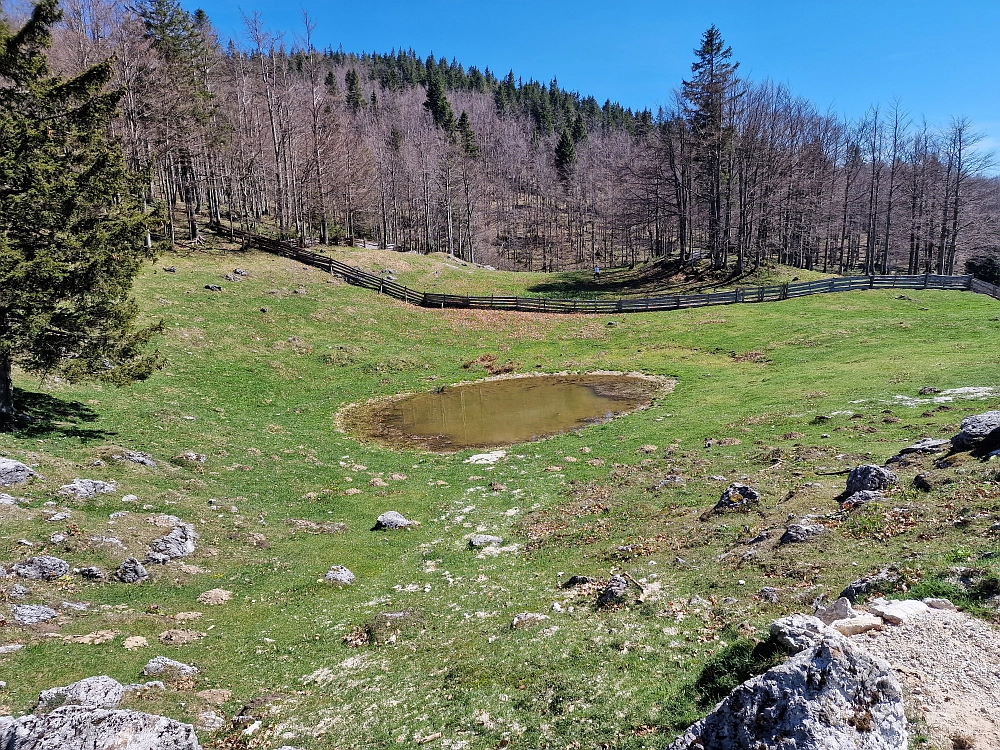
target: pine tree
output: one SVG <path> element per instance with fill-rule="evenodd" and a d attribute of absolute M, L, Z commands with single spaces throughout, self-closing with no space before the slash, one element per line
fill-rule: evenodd
<path fill-rule="evenodd" d="M 475 157 L 480 153 L 480 148 L 478 145 L 475 132 L 472 128 L 466 111 L 463 111 L 458 121 L 457 130 L 462 149 L 468 156 Z"/>
<path fill-rule="evenodd" d="M 572 136 L 568 128 L 564 128 L 555 149 L 555 164 L 558 175 L 564 184 L 567 183 L 572 174 L 574 164 L 576 160 L 576 155 L 575 148 Z"/>
<path fill-rule="evenodd" d="M 588 134 L 585 121 L 582 114 L 577 114 L 574 122 L 572 135 L 574 143 L 579 143 L 586 140 Z"/>
<path fill-rule="evenodd" d="M 697 158 L 701 168 L 702 197 L 707 204 L 709 218 L 708 227 L 708 244 L 714 267 L 724 267 L 727 250 L 723 227 L 723 198 L 722 177 L 724 156 L 732 142 L 732 129 L 728 121 L 727 105 L 731 103 L 735 86 L 737 82 L 736 73 L 739 64 L 730 62 L 732 52 L 730 47 L 725 47 L 720 31 L 713 25 L 703 34 L 701 46 L 695 50 L 696 60 L 692 65 L 693 78 L 689 81 L 683 81 L 682 94 L 684 99 L 688 124 L 694 139 Z"/>
<path fill-rule="evenodd" d="M 453 109 L 445 93 L 441 73 L 430 73 L 427 85 L 427 98 L 423 106 L 431 113 L 435 125 L 443 129 L 446 133 L 450 134 L 454 132 L 456 125 Z"/>
<path fill-rule="evenodd" d="M 157 328 L 135 329 L 137 306 L 129 296 L 134 278 L 150 254 L 144 241 L 151 222 L 137 196 L 142 184 L 127 172 L 120 151 L 106 134 L 122 93 L 103 91 L 114 73 L 109 59 L 66 81 L 51 74 L 45 52 L 51 41 L 51 28 L 61 17 L 56 0 L 39 0 L 24 28 L 15 33 L 0 19 L 0 304 L 0 421 L 11 423 L 16 415 L 11 372 L 14 365 L 34 374 L 59 374 L 72 382 L 90 376 L 119 384 L 148 377 L 158 365 L 158 355 L 143 352 Z"/>
<path fill-rule="evenodd" d="M 361 90 L 359 77 L 355 69 L 351 68 L 347 72 L 345 76 L 346 95 L 345 100 L 348 106 L 356 113 L 363 107 L 364 101 Z"/>

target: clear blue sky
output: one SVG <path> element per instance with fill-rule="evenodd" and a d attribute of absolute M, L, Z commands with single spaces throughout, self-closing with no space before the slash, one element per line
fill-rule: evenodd
<path fill-rule="evenodd" d="M 967 116 L 987 135 L 990 148 L 1000 144 L 1000 0 L 826 0 L 686 0 L 576 0 L 353 0 L 349 2 L 322 0 L 182 0 L 189 10 L 202 6 L 225 39 L 242 35 L 241 13 L 259 11 L 268 27 L 292 44 L 301 34 L 303 8 L 316 21 L 316 46 L 381 52 L 411 47 L 424 57 L 430 52 L 502 74 L 513 68 L 517 75 L 547 82 L 555 75 L 563 87 L 638 109 L 668 103 L 671 92 L 689 72 L 692 52 L 705 28 L 716 23 L 747 78 L 782 82 L 823 109 L 830 107 L 855 118 L 875 102 L 885 104 L 898 97 L 913 119 L 944 126 L 953 115 Z"/>

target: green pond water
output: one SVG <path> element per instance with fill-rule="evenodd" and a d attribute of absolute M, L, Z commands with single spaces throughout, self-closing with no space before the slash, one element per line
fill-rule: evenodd
<path fill-rule="evenodd" d="M 658 382 L 643 378 L 611 375 L 578 375 L 574 376 L 546 376 L 503 379 L 443 388 L 433 392 L 418 394 L 373 406 L 352 420 L 361 436 L 390 446 L 446 452 L 470 448 L 503 446 L 534 440 L 605 421 L 649 404 L 661 386 Z"/>

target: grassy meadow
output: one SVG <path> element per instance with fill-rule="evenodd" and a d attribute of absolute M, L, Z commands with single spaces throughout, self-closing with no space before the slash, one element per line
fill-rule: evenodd
<path fill-rule="evenodd" d="M 32 464 L 44 478 L 6 492 L 30 500 L 23 508 L 0 507 L 0 560 L 7 565 L 37 553 L 112 570 L 126 554 L 142 558 L 147 541 L 163 533 L 149 519 L 166 512 L 194 524 L 201 536 L 196 552 L 179 563 L 148 567 L 153 579 L 137 585 L 68 578 L 30 585 L 26 603 L 90 602 L 89 611 L 61 610 L 58 621 L 17 627 L 1 604 L 0 643 L 24 643 L 24 650 L 0 657 L 0 712 L 30 712 L 40 690 L 99 673 L 133 684 L 147 660 L 160 654 L 201 668 L 199 676 L 130 698 L 130 705 L 194 722 L 208 706 L 198 691 L 229 689 L 223 729 L 199 732 L 203 746 L 222 748 L 591 748 L 662 748 L 711 706 L 699 676 L 745 638 L 758 638 L 771 620 L 838 593 L 850 580 L 895 563 L 910 586 L 950 592 L 941 572 L 958 563 L 997 573 L 995 520 L 1000 520 L 999 465 L 960 456 L 936 468 L 930 457 L 898 470 L 903 483 L 886 504 L 836 516 L 846 468 L 885 460 L 919 436 L 950 437 L 964 416 L 1000 406 L 1000 395 L 935 404 L 919 388 L 1000 387 L 1000 305 L 990 298 L 959 292 L 860 292 L 787 301 L 624 316 L 573 316 L 421 309 L 347 285 L 318 270 L 260 253 L 166 255 L 142 274 L 135 289 L 146 319 L 164 321 L 164 370 L 128 388 L 15 379 L 36 419 L 28 429 L 0 435 L 0 454 Z M 513 446 L 495 467 L 463 463 L 473 451 L 444 455 L 381 449 L 337 431 L 336 414 L 349 404 L 488 376 L 480 356 L 493 355 L 516 372 L 637 371 L 676 379 L 676 388 L 644 411 L 543 441 Z M 370 269 L 394 268 L 401 283 L 433 291 L 537 293 L 537 286 L 585 285 L 585 275 L 510 274 L 465 267 L 444 258 L 344 250 L 336 256 Z M 640 583 L 628 605 L 598 610 L 596 587 L 559 588 L 574 573 L 604 580 L 621 571 Z M 761 490 L 764 513 L 703 517 L 730 481 L 745 481 Z M 831 531 L 805 544 L 776 543 L 791 516 L 813 515 Z M 75 477 L 114 481 L 120 491 L 78 503 L 55 493 Z M 421 524 L 407 531 L 371 532 L 377 515 L 393 509 Z M 321 581 L 330 565 L 346 565 L 357 577 L 356 585 L 337 589 Z M 481 531 L 504 537 L 498 554 L 469 549 L 468 537 Z M 186 645 L 163 645 L 157 635 L 174 627 L 206 634 Z M 151 468 L 110 458 L 123 448 L 151 453 L 159 464 Z M 400 632 L 378 630 L 379 612 L 411 610 Z M 263 724 L 249 736 L 229 720 L 246 706 Z M 197 602 L 199 594 L 217 587 L 233 592 L 232 600 L 214 607 Z M 512 617 L 526 611 L 549 616 L 535 627 L 511 629 Z M 909 482 L 919 470 L 941 480 L 930 493 L 917 492 Z M 65 637 L 113 629 L 113 639 L 89 645 Z M 145 636 L 150 646 L 126 651 L 127 636 Z M 238 284 L 221 280 L 237 266 L 250 274 Z M 204 464 L 174 458 L 187 450 L 208 456 Z M 776 605 L 757 595 L 765 585 L 778 590 Z M 46 515 L 64 508 L 71 518 L 51 523 Z M 3 599 L 18 578 L 0 583 Z"/>

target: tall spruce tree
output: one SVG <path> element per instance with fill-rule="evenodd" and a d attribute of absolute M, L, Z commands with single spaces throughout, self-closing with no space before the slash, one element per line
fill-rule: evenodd
<path fill-rule="evenodd" d="M 479 156 L 480 148 L 477 142 L 476 135 L 471 125 L 467 112 L 463 110 L 457 125 L 457 131 L 461 147 L 464 153 L 471 157 Z"/>
<path fill-rule="evenodd" d="M 445 92 L 442 73 L 430 72 L 427 84 L 427 97 L 424 106 L 431 114 L 435 124 L 449 134 L 454 132 L 456 125 L 454 112 Z"/>
<path fill-rule="evenodd" d="M 347 104 L 354 112 L 358 112 L 364 105 L 364 101 L 360 85 L 359 77 L 355 69 L 351 67 L 345 75 L 345 81 L 346 91 L 345 100 Z"/>
<path fill-rule="evenodd" d="M 576 159 L 576 154 L 573 137 L 568 128 L 564 128 L 555 149 L 555 166 L 560 179 L 565 187 L 572 175 L 573 169 Z"/>
<path fill-rule="evenodd" d="M 149 376 L 158 365 L 158 355 L 144 350 L 159 327 L 135 328 L 138 307 L 129 294 L 142 262 L 152 256 L 144 241 L 151 222 L 141 207 L 141 183 L 127 172 L 120 151 L 107 134 L 122 93 L 104 91 L 113 74 L 111 61 L 105 61 L 66 81 L 50 73 L 46 57 L 53 25 L 62 17 L 55 0 L 39 0 L 25 26 L 16 33 L 0 19 L 0 421 L 10 425 L 17 416 L 12 379 L 13 365 L 33 374 L 59 374 L 72 382 L 89 376 L 120 384 Z"/>
<path fill-rule="evenodd" d="M 683 81 L 682 94 L 685 104 L 687 121 L 694 140 L 699 169 L 700 197 L 707 206 L 708 220 L 708 246 L 714 267 L 719 268 L 725 265 L 728 239 L 725 235 L 723 224 L 723 189 L 722 185 L 724 158 L 732 142 L 732 130 L 728 109 L 734 95 L 734 89 L 737 82 L 736 73 L 739 63 L 731 63 L 732 49 L 725 46 L 720 31 L 713 25 L 703 34 L 700 47 L 695 50 L 696 59 L 691 68 L 693 75 L 690 81 Z"/>

